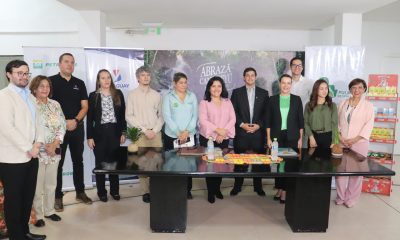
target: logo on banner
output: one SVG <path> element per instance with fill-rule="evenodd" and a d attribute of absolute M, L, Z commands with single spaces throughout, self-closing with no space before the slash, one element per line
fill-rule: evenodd
<path fill-rule="evenodd" d="M 33 68 L 36 69 L 43 69 L 43 60 L 35 59 L 31 62 L 33 62 Z"/>
<path fill-rule="evenodd" d="M 218 76 L 224 79 L 225 83 L 228 84 L 232 83 L 232 74 L 230 66 L 230 64 L 218 64 L 215 62 L 209 62 L 211 63 L 206 63 L 201 65 L 197 68 L 197 72 L 201 73 L 200 74 L 200 84 L 205 85 L 203 84 L 207 84 L 208 80 L 212 77 L 214 76 Z"/>
<path fill-rule="evenodd" d="M 114 82 L 118 82 L 122 80 L 122 76 L 119 69 L 114 69 L 113 72 L 114 78 Z"/>
<path fill-rule="evenodd" d="M 113 77 L 116 88 L 121 89 L 128 89 L 129 87 L 129 83 L 124 83 L 121 72 L 119 69 L 114 69 L 112 70 L 113 76 Z"/>

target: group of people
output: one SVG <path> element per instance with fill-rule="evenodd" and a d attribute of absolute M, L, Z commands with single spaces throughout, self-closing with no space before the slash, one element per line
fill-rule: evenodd
<path fill-rule="evenodd" d="M 30 75 L 28 64 L 20 60 L 11 61 L 6 68 L 6 75 L 10 83 L 7 88 L 0 91 L 0 113 L 0 147 L 2 154 L 0 158 L 0 178 L 4 186 L 6 223 L 9 230 L 10 239 L 45 239 L 45 235 L 30 234 L 28 223 L 32 202 L 37 215 L 37 227 L 45 226 L 44 217 L 56 222 L 62 219 L 54 212 L 63 210 L 62 169 L 66 151 L 69 145 L 73 167 L 73 177 L 77 200 L 90 205 L 93 201 L 85 194 L 83 178 L 84 127 L 82 121 L 86 116 L 87 136 L 87 145 L 94 151 L 96 167 L 101 167 L 118 157 L 120 143 L 125 143 L 127 126 L 140 128 L 143 133 L 137 143 L 139 147 L 158 147 L 168 151 L 174 149 L 174 140 L 185 142 L 199 133 L 199 145 L 206 147 L 209 139 L 213 139 L 215 147 L 228 148 L 229 139 L 233 139 L 234 153 L 265 153 L 275 138 L 281 147 L 301 148 L 306 139 L 309 147 L 331 147 L 334 136 L 338 136 L 341 144 L 366 156 L 368 151 L 368 140 L 372 131 L 374 115 L 373 106 L 362 97 L 368 87 L 363 79 L 354 79 L 349 84 L 351 97 L 336 106 L 330 95 L 328 83 L 322 79 L 315 81 L 307 96 L 308 100 L 304 108 L 304 87 L 308 84 L 301 74 L 304 65 L 300 58 L 293 58 L 290 62 L 292 74 L 283 74 L 279 79 L 279 94 L 270 97 L 267 91 L 256 86 L 257 71 L 250 66 L 243 71 L 244 86 L 233 90 L 230 99 L 224 80 L 218 76 L 211 77 L 207 84 L 203 99 L 199 103 L 194 93 L 188 90 L 188 77 L 180 71 L 173 76 L 173 88 L 163 96 L 151 87 L 151 70 L 145 66 L 138 68 L 135 75 L 140 86 L 129 92 L 126 103 L 121 91 L 116 89 L 110 72 L 104 68 L 97 73 L 96 90 L 88 95 L 83 81 L 73 76 L 75 59 L 71 53 L 63 53 L 59 59 L 60 74 L 49 77 L 39 75 L 32 80 L 28 89 Z M 337 177 L 337 203 L 352 207 L 357 201 L 361 192 L 362 177 Z M 209 202 L 214 203 L 216 198 L 223 199 L 220 187 L 222 179 L 215 177 L 206 178 Z M 286 178 L 276 178 L 275 185 L 277 192 L 273 199 L 286 203 Z M 97 195 L 102 202 L 108 201 L 104 174 L 96 176 Z M 110 174 L 110 195 L 115 200 L 120 200 L 118 175 Z M 143 201 L 147 203 L 151 201 L 148 176 L 140 176 L 140 183 L 143 190 Z M 234 196 L 241 192 L 244 178 L 236 177 L 230 195 Z M 254 178 L 254 191 L 260 196 L 265 196 L 260 178 Z M 302 97 L 292 93 L 293 86 L 303 86 Z M 267 165 L 252 167 L 252 171 L 270 171 Z M 191 199 L 192 180 L 188 179 L 187 198 Z M 235 171 L 241 171 L 244 166 L 235 166 Z"/>

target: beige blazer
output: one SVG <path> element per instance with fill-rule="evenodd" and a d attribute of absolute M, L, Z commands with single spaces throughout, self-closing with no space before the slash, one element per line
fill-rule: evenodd
<path fill-rule="evenodd" d="M 30 161 L 26 153 L 32 148 L 34 141 L 43 142 L 42 128 L 36 131 L 36 126 L 33 125 L 32 120 L 32 116 L 28 106 L 21 96 L 12 88 L 11 83 L 5 88 L 0 91 L 0 163 L 24 163 Z M 36 106 L 35 96 L 31 95 L 31 101 Z M 40 120 L 36 117 L 37 127 Z"/>

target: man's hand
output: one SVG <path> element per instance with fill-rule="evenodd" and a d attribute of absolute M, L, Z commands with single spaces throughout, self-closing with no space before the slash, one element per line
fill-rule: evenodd
<path fill-rule="evenodd" d="M 66 120 L 66 127 L 68 131 L 72 131 L 76 129 L 77 127 L 77 123 L 75 119 L 70 120 L 72 119 L 68 120 Z"/>
<path fill-rule="evenodd" d="M 248 129 L 247 133 L 253 133 L 257 131 L 260 127 L 258 124 L 248 124 L 247 127 L 248 125 Z"/>
<path fill-rule="evenodd" d="M 182 131 L 178 136 L 178 138 L 181 144 L 185 143 L 188 137 L 189 137 L 189 133 L 186 129 L 185 131 Z"/>
<path fill-rule="evenodd" d="M 39 146 L 36 144 L 35 143 L 32 147 L 32 149 L 27 152 L 28 157 L 31 158 L 37 158 L 39 155 L 40 150 L 40 146 Z"/>
<path fill-rule="evenodd" d="M 147 139 L 152 140 L 156 135 L 156 133 L 152 130 L 146 130 L 144 133 L 147 138 Z"/>
<path fill-rule="evenodd" d="M 218 128 L 214 130 L 216 131 L 215 132 L 219 135 L 225 138 L 226 136 L 227 138 L 227 130 L 222 128 Z"/>
<path fill-rule="evenodd" d="M 217 136 L 215 141 L 220 144 L 221 143 L 224 141 L 225 137 L 220 135 Z"/>
<path fill-rule="evenodd" d="M 93 150 L 95 146 L 95 144 L 94 139 L 89 139 L 88 138 L 87 143 L 89 147 L 89 148 Z"/>

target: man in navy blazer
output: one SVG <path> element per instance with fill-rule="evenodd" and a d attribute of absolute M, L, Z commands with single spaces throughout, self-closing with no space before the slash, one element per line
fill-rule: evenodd
<path fill-rule="evenodd" d="M 266 112 L 269 98 L 268 91 L 255 86 L 257 74 L 256 69 L 249 67 L 244 70 L 243 74 L 245 86 L 233 90 L 231 99 L 236 115 L 236 125 L 235 123 L 236 134 L 234 140 L 234 149 L 235 153 L 265 153 L 266 130 L 265 126 Z M 261 178 L 253 178 L 254 190 L 259 196 L 265 196 L 265 193 L 262 188 Z M 243 183 L 243 178 L 235 178 L 234 188 L 230 191 L 232 196 L 237 195 L 241 190 Z M 267 167 L 262 165 L 256 166 L 252 166 L 252 171 L 268 171 Z M 235 166 L 235 171 L 246 171 L 245 167 L 239 165 Z"/>

